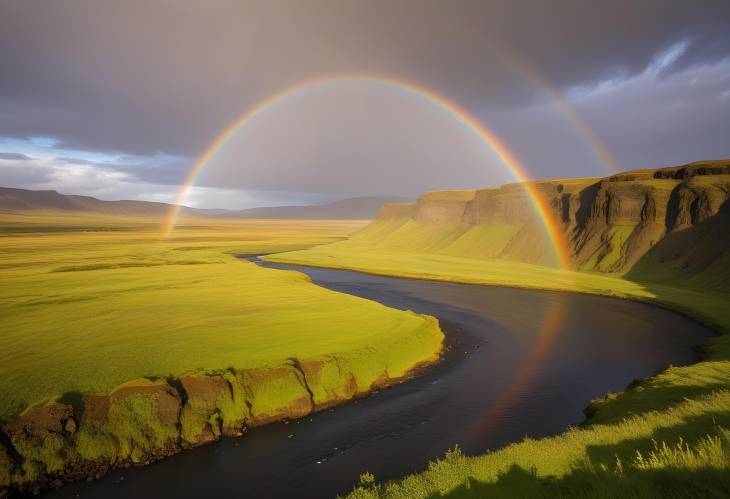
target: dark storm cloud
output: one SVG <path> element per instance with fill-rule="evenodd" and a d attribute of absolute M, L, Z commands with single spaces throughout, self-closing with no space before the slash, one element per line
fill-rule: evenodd
<path fill-rule="evenodd" d="M 674 63 L 679 69 L 713 60 L 730 53 L 730 38 L 727 34 L 730 2 L 621 1 L 597 3 L 574 0 L 554 2 L 518 1 L 317 1 L 205 2 L 78 0 L 39 3 L 22 0 L 4 0 L 0 5 L 0 107 L 0 135 L 49 135 L 62 139 L 65 146 L 142 153 L 196 154 L 236 114 L 277 89 L 302 79 L 328 73 L 351 72 L 377 73 L 421 82 L 471 107 L 506 109 L 529 102 L 535 89 L 516 79 L 494 54 L 494 50 L 516 53 L 554 85 L 565 88 L 621 74 L 628 77 L 644 70 L 655 55 L 680 40 L 688 40 L 687 52 Z"/>
<path fill-rule="evenodd" d="M 705 159 L 726 158 L 730 153 L 730 57 L 722 63 L 680 71 L 664 77 L 657 83 L 649 72 L 621 83 L 612 91 L 596 94 L 584 100 L 580 106 L 581 112 L 590 119 L 600 124 L 600 132 L 619 152 L 624 168 L 636 168 L 648 166 L 666 166 Z"/>

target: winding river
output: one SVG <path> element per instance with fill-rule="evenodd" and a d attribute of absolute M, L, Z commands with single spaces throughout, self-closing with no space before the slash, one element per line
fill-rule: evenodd
<path fill-rule="evenodd" d="M 711 337 L 712 331 L 675 313 L 646 304 L 598 296 L 390 278 L 346 271 L 263 263 L 267 268 L 297 270 L 309 274 L 318 285 L 383 303 L 389 306 L 438 316 L 447 337 L 447 351 L 442 362 L 410 380 L 354 402 L 298 421 L 256 428 L 244 437 L 222 441 L 177 455 L 144 468 L 114 471 L 98 482 L 70 484 L 47 495 L 53 498 L 100 497 L 109 498 L 210 497 L 259 499 L 273 497 L 326 498 L 349 492 L 363 471 L 370 471 L 381 481 L 420 470 L 457 443 L 466 454 L 480 453 L 526 437 L 553 435 L 583 420 L 582 411 L 589 399 L 623 389 L 631 380 L 649 376 L 671 365 L 688 364 L 698 359 L 692 347 Z"/>

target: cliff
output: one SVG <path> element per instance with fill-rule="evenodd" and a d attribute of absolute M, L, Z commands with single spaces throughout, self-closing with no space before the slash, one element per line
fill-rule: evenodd
<path fill-rule="evenodd" d="M 681 166 L 630 171 L 603 178 L 537 181 L 532 184 L 559 221 L 567 242 L 573 269 L 617 273 L 648 272 L 648 264 L 642 260 L 651 261 L 654 274 L 658 265 L 664 267 L 667 273 L 676 273 L 681 267 L 698 266 L 688 261 L 689 253 L 702 253 L 702 268 L 706 269 L 728 252 L 729 233 L 723 230 L 730 193 L 730 160 L 699 162 Z M 384 205 L 375 222 L 354 236 L 354 242 L 459 256 L 508 259 L 532 263 L 556 265 L 557 261 L 550 240 L 523 184 L 510 184 L 498 188 L 460 191 L 440 191 L 424 194 L 413 204 Z M 690 259 L 697 262 L 698 254 Z"/>
<path fill-rule="evenodd" d="M 347 401 L 402 379 L 420 365 L 415 357 L 423 364 L 435 361 L 439 356 L 416 347 L 411 358 L 390 359 L 386 368 L 379 370 L 332 356 L 310 360 L 289 359 L 283 364 L 266 368 L 192 372 L 163 379 L 139 379 L 123 384 L 107 394 L 71 393 L 28 408 L 20 414 L 0 426 L 0 498 L 11 492 L 37 493 L 51 487 L 57 487 L 68 481 L 99 478 L 110 469 L 144 465 L 186 449 L 214 441 L 224 436 L 241 436 L 250 428 L 273 422 L 299 418 Z M 425 322 L 415 336 L 444 339 L 435 318 L 424 316 Z"/>

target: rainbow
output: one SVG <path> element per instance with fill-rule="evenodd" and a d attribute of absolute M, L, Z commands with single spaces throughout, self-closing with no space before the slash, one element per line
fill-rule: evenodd
<path fill-rule="evenodd" d="M 391 87 L 421 99 L 449 115 L 477 137 L 500 158 L 501 162 L 511 171 L 518 182 L 522 182 L 529 197 L 544 225 L 563 269 L 569 269 L 570 253 L 561 224 L 555 213 L 530 179 L 525 168 L 492 131 L 454 102 L 423 86 L 401 80 L 368 76 L 330 76 L 297 83 L 282 90 L 261 101 L 238 117 L 220 133 L 193 165 L 176 196 L 174 204 L 164 224 L 164 236 L 169 237 L 173 231 L 182 206 L 197 177 L 209 161 L 224 144 L 240 129 L 274 104 L 299 91 L 329 82 L 372 82 Z"/>
<path fill-rule="evenodd" d="M 603 166 L 613 173 L 620 170 L 618 162 L 607 147 L 590 126 L 575 110 L 567 100 L 563 93 L 551 84 L 537 72 L 512 53 L 504 51 L 496 52 L 502 61 L 513 71 L 542 89 L 551 97 L 559 112 L 571 123 L 573 127 L 589 144 Z"/>
<path fill-rule="evenodd" d="M 549 95 L 558 111 L 586 141 L 590 145 L 598 160 L 611 174 L 620 170 L 618 161 L 584 118 L 582 118 L 558 88 L 552 84 L 515 52 L 508 47 L 491 40 L 485 45 L 495 57 L 511 71 L 523 79 L 528 81 Z"/>

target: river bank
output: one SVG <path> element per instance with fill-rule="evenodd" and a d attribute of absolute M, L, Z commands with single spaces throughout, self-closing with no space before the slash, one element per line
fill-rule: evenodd
<path fill-rule="evenodd" d="M 663 487 L 672 481 L 685 485 L 703 479 L 699 476 L 684 479 L 693 473 L 689 463 L 702 463 L 713 486 L 730 487 L 722 478 L 730 467 L 730 442 L 723 429 L 730 425 L 730 409 L 727 402 L 730 391 L 730 296 L 724 288 L 708 284 L 705 288 L 680 287 L 633 275 L 632 279 L 593 273 L 568 272 L 517 262 L 481 260 L 433 254 L 385 253 L 377 248 L 347 248 L 339 242 L 331 246 L 267 257 L 270 261 L 329 267 L 434 281 L 503 285 L 519 288 L 550 289 L 608 296 L 648 303 L 672 310 L 715 329 L 720 334 L 701 347 L 702 360 L 689 366 L 671 366 L 636 380 L 627 387 L 591 400 L 587 408 L 590 417 L 579 433 L 569 432 L 545 440 L 513 444 L 498 452 L 471 457 L 453 453 L 434 463 L 433 470 L 386 483 L 370 481 L 355 490 L 353 498 L 400 497 L 408 490 L 408 497 L 438 497 L 453 493 L 455 497 L 476 497 L 487 492 L 509 494 L 516 490 L 509 480 L 512 467 L 520 478 L 538 476 L 529 483 L 540 485 L 525 495 L 536 495 L 553 487 L 546 497 L 559 496 L 569 490 L 582 495 L 588 488 L 592 495 L 625 495 L 634 488 L 643 491 L 645 497 L 666 497 L 673 489 Z M 676 472 L 663 480 L 638 470 L 643 461 L 636 456 L 650 456 L 658 466 L 670 466 L 672 462 L 679 463 Z M 620 482 L 622 468 L 632 470 L 632 479 Z M 593 447 L 612 449 L 607 455 L 592 452 Z M 687 490 L 688 494 L 713 494 L 708 490 Z M 664 446 L 676 454 L 660 458 Z M 708 445 L 716 457 L 702 461 L 698 456 L 709 456 Z M 596 475 L 595 469 L 611 472 L 606 475 Z M 617 468 L 616 459 L 626 464 Z M 554 477 L 545 482 L 540 477 Z"/>
<path fill-rule="evenodd" d="M 235 258 L 234 254 L 300 248 L 325 242 L 352 230 L 352 224 L 320 222 L 211 221 L 207 226 L 200 221 L 163 241 L 151 220 L 93 218 L 82 218 L 53 232 L 11 232 L 2 237 L 0 312 L 3 318 L 3 334 L 0 338 L 0 489 L 33 492 L 71 480 L 95 478 L 112 468 L 141 465 L 228 435 L 237 435 L 254 426 L 311 414 L 407 376 L 416 366 L 438 360 L 444 338 L 436 320 L 316 287 L 304 274 L 274 272 Z M 100 230 L 82 231 L 77 227 L 83 222 Z"/>
<path fill-rule="evenodd" d="M 142 379 L 123 384 L 107 395 L 79 394 L 29 408 L 20 416 L 3 425 L 3 437 L 0 441 L 0 451 L 10 463 L 7 486 L 0 493 L 10 495 L 14 492 L 35 494 L 71 481 L 99 479 L 113 469 L 147 465 L 187 449 L 214 442 L 223 437 L 240 437 L 253 428 L 276 422 L 291 421 L 337 406 L 402 381 L 439 359 L 440 352 L 403 369 L 390 365 L 364 385 L 362 373 L 343 372 L 336 357 L 312 361 L 292 359 L 285 364 L 273 368 L 236 370 L 231 368 L 223 372 L 198 372 L 158 379 Z M 438 323 L 433 318 L 426 327 L 438 329 Z M 21 475 L 12 473 L 22 465 Z"/>
<path fill-rule="evenodd" d="M 113 472 L 108 478 L 88 484 L 69 484 L 49 497 L 102 496 L 110 498 L 174 496 L 188 499 L 206 494 L 218 497 L 330 497 L 348 492 L 356 485 L 360 474 L 368 470 L 380 479 L 393 479 L 421 470 L 456 444 L 470 454 L 498 448 L 525 437 L 539 438 L 560 433 L 568 426 L 581 423 L 586 400 L 623 388 L 634 378 L 648 376 L 670 364 L 686 364 L 698 360 L 691 346 L 703 341 L 713 333 L 672 313 L 637 303 L 594 296 L 396 279 L 324 269 L 295 268 L 309 274 L 315 284 L 398 308 L 437 315 L 448 337 L 444 360 L 408 381 L 348 404 L 289 423 L 268 425 L 249 432 L 243 439 L 228 439 L 181 454 L 144 469 Z M 611 322 L 595 321 L 604 315 L 613 317 Z"/>

